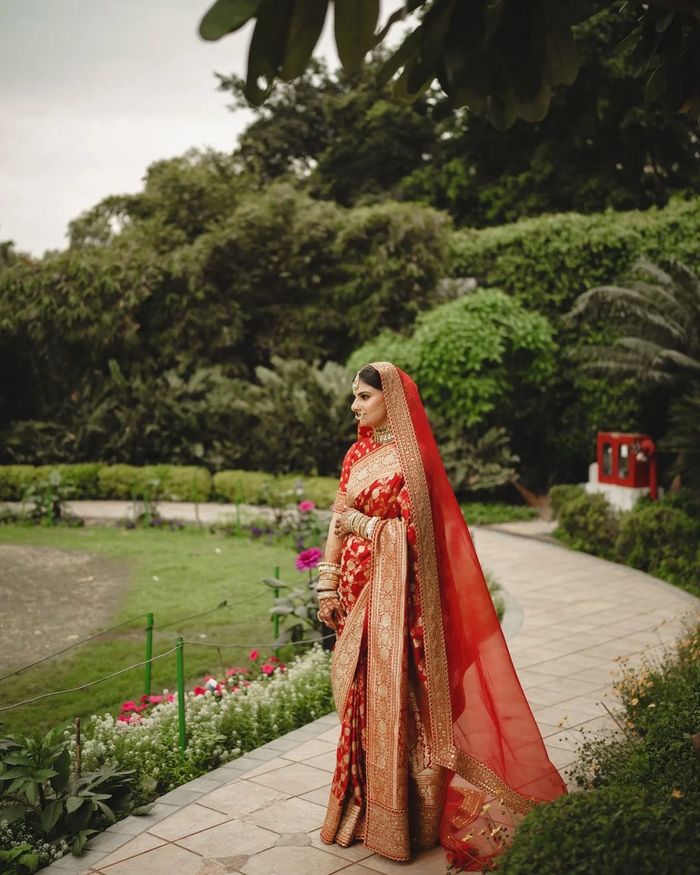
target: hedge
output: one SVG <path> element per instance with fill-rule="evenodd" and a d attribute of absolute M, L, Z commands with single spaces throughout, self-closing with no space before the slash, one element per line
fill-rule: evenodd
<path fill-rule="evenodd" d="M 568 311 L 578 295 L 592 286 L 614 282 L 641 255 L 657 260 L 674 256 L 692 265 L 697 259 L 697 242 L 700 237 L 700 198 L 685 200 L 675 198 L 665 208 L 623 212 L 610 211 L 587 215 L 574 213 L 552 214 L 491 228 L 458 230 L 451 236 L 448 274 L 475 277 L 481 287 L 498 287 L 522 300 L 526 305 L 550 316 Z"/>
<path fill-rule="evenodd" d="M 247 504 L 277 504 L 293 503 L 301 498 L 314 501 L 320 508 L 328 508 L 333 502 L 337 488 L 337 479 L 330 477 L 315 477 L 291 474 L 279 476 L 257 471 L 235 470 L 221 471 L 212 476 L 208 470 L 202 467 L 170 465 L 136 466 L 122 464 L 104 465 L 96 463 L 39 466 L 21 465 L 0 466 L 0 501 L 20 501 L 30 486 L 45 480 L 52 471 L 57 470 L 62 474 L 62 485 L 67 488 L 67 499 L 107 499 L 130 500 L 148 495 L 160 500 L 241 502 Z"/>

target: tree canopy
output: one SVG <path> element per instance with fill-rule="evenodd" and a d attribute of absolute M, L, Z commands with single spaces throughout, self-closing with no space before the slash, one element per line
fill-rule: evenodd
<path fill-rule="evenodd" d="M 414 100 L 436 81 L 454 108 L 467 107 L 500 129 L 510 128 L 518 117 L 530 122 L 542 121 L 549 109 L 555 87 L 574 83 L 578 66 L 574 26 L 587 20 L 605 6 L 621 6 L 592 0 L 418 0 L 407 0 L 379 27 L 380 0 L 333 0 L 335 41 L 342 66 L 350 74 L 358 73 L 368 52 L 386 41 L 395 23 L 406 20 L 409 26 L 401 44 L 392 49 L 377 77 L 381 84 L 394 80 L 394 92 L 400 99 Z M 250 105 L 261 105 L 270 95 L 276 80 L 291 81 L 304 74 L 321 34 L 330 0 L 216 0 L 200 22 L 200 34 L 206 40 L 217 40 L 255 20 L 249 51 L 245 95 Z M 700 4 L 695 0 L 631 0 L 639 15 L 624 42 L 634 48 L 629 61 L 650 92 L 662 99 L 668 110 L 700 118 Z"/>

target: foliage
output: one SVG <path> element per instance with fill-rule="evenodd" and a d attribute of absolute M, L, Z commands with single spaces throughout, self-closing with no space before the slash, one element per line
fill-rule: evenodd
<path fill-rule="evenodd" d="M 700 626 L 690 627 L 672 650 L 654 658 L 645 655 L 639 668 L 624 666 L 614 687 L 623 708 L 618 720 L 625 731 L 612 738 L 601 736 L 586 739 L 579 751 L 580 760 L 572 769 L 577 783 L 585 790 L 536 808 L 520 823 L 513 845 L 503 858 L 498 871 L 513 875 L 534 871 L 555 875 L 561 872 L 586 873 L 593 871 L 633 871 L 643 873 L 689 873 L 695 869 L 697 820 L 700 813 L 700 766 L 690 738 L 700 724 Z M 639 835 L 653 836 L 653 841 L 639 841 Z"/>
<path fill-rule="evenodd" d="M 185 704 L 188 739 L 184 757 L 180 756 L 178 748 L 178 709 L 176 701 L 157 704 L 141 721 L 126 723 L 108 715 L 93 717 L 90 735 L 83 748 L 83 761 L 86 767 L 93 768 L 108 764 L 134 770 L 137 785 L 155 780 L 159 792 L 165 792 L 330 711 L 332 703 L 328 657 L 317 647 L 287 665 L 286 671 L 275 671 L 268 677 L 245 684 L 224 686 L 219 692 L 208 690 L 203 694 L 185 693 Z"/>
<path fill-rule="evenodd" d="M 700 500 L 700 442 L 697 437 L 700 432 L 700 389 L 692 388 L 687 392 L 674 399 L 669 408 L 668 429 L 666 435 L 658 442 L 659 450 L 674 452 L 675 459 L 671 467 L 671 473 L 681 475 L 685 487 L 694 494 L 697 500 Z"/>
<path fill-rule="evenodd" d="M 465 428 L 453 423 L 437 429 L 441 435 L 440 451 L 450 482 L 455 492 L 462 494 L 495 489 L 514 482 L 518 479 L 517 470 L 519 458 L 511 452 L 509 436 L 504 428 L 492 427 L 479 436 L 476 428 Z"/>
<path fill-rule="evenodd" d="M 31 480 L 22 497 L 22 508 L 18 515 L 19 519 L 36 525 L 53 526 L 59 525 L 82 526 L 84 521 L 67 509 L 66 502 L 72 495 L 73 489 L 64 483 L 60 470 L 53 469 L 46 476 Z M 41 473 L 47 473 L 43 470 L 39 469 Z"/>
<path fill-rule="evenodd" d="M 517 123 L 504 132 L 495 130 L 488 121 L 467 111 L 433 111 L 436 133 L 443 135 L 432 146 L 431 160 L 418 167 L 401 182 L 401 197 L 414 199 L 448 211 L 459 226 L 499 225 L 526 216 L 573 211 L 588 213 L 609 208 L 624 210 L 665 205 L 672 192 L 689 193 L 696 190 L 699 171 L 694 124 L 688 119 L 667 113 L 656 104 L 643 99 L 643 85 L 632 77 L 627 61 L 629 52 L 610 52 L 636 24 L 640 9 L 631 3 L 623 9 L 597 2 L 598 12 L 575 30 L 580 69 L 574 84 L 555 90 L 547 118 L 535 124 Z M 432 100 L 440 104 L 434 93 L 430 93 Z"/>
<path fill-rule="evenodd" d="M 666 270 L 642 257 L 629 271 L 628 285 L 607 285 L 593 287 L 580 296 L 567 316 L 571 322 L 602 319 L 613 323 L 618 335 L 611 346 L 582 346 L 578 351 L 580 360 L 591 370 L 632 377 L 641 382 L 672 386 L 693 378 L 700 379 L 700 278 L 689 267 L 674 259 L 669 261 Z"/>
<path fill-rule="evenodd" d="M 64 727 L 59 727 L 42 736 L 13 735 L 0 739 L 0 816 L 10 824 L 22 820 L 31 832 L 53 843 L 69 842 L 74 855 L 80 855 L 89 837 L 106 823 L 114 823 L 118 816 L 124 816 L 133 809 L 130 781 L 132 773 L 105 765 L 93 772 L 78 775 L 71 773 L 70 740 L 65 737 Z"/>
<path fill-rule="evenodd" d="M 505 522 L 535 519 L 538 515 L 537 509 L 529 507 L 513 505 L 497 502 L 482 503 L 478 502 L 460 503 L 461 509 L 468 525 L 487 525 Z"/>
<path fill-rule="evenodd" d="M 575 549 L 582 550 L 607 559 L 613 559 L 615 544 L 619 530 L 619 515 L 609 503 L 605 496 L 599 493 L 591 494 L 583 492 L 560 506 L 558 518 L 559 524 L 553 535 Z"/>
<path fill-rule="evenodd" d="M 621 519 L 619 535 L 615 544 L 615 559 L 668 581 L 682 586 L 700 596 L 700 519 L 693 519 L 682 510 L 657 501 L 643 503 Z"/>
<path fill-rule="evenodd" d="M 385 40 L 392 25 L 417 9 L 420 17 L 386 62 L 381 78 L 387 83 L 401 69 L 393 90 L 407 101 L 419 95 L 436 79 L 455 107 L 465 106 L 486 116 L 497 128 L 507 128 L 519 117 L 531 122 L 541 120 L 548 111 L 553 86 L 573 83 L 579 70 L 572 26 L 592 16 L 600 6 L 590 0 L 553 4 L 538 0 L 526 5 L 480 2 L 465 5 L 449 0 L 413 0 L 394 12 L 379 30 L 379 4 L 373 0 L 360 3 L 334 0 L 335 40 L 340 62 L 349 74 L 360 71 L 367 52 Z M 277 78 L 288 82 L 304 73 L 323 29 L 329 0 L 286 0 L 281 8 L 273 10 L 262 0 L 215 0 L 200 22 L 201 37 L 215 41 L 256 19 L 250 45 L 245 95 L 249 103 L 257 107 L 268 98 Z M 633 61 L 637 75 L 646 79 L 649 91 L 664 98 L 669 110 L 700 114 L 698 70 L 694 55 L 699 27 L 693 9 L 679 2 L 669 13 L 667 1 L 657 0 L 645 10 L 628 41 L 638 40 Z"/>
<path fill-rule="evenodd" d="M 585 495 L 585 491 L 583 487 L 577 484 L 560 484 L 552 487 L 548 494 L 552 516 L 554 519 L 558 519 L 563 508 L 568 503 Z"/>
<path fill-rule="evenodd" d="M 666 494 L 663 499 L 654 501 L 647 497 L 639 499 L 632 511 L 620 513 L 613 510 L 603 494 L 587 494 L 581 487 L 574 485 L 559 485 L 550 489 L 550 501 L 554 517 L 559 520 L 559 526 L 553 534 L 569 546 L 629 565 L 656 576 L 700 596 L 700 504 L 689 490 Z"/>
<path fill-rule="evenodd" d="M 277 473 L 299 472 L 314 475 L 335 470 L 344 450 L 351 441 L 352 421 L 349 408 L 351 400 L 350 387 L 352 376 L 346 369 L 330 361 L 321 368 L 317 361 L 310 365 L 300 359 L 284 359 L 273 355 L 270 367 L 259 366 L 256 370 L 257 383 L 249 385 L 242 406 L 251 421 L 251 435 L 246 462 L 249 467 Z"/>
<path fill-rule="evenodd" d="M 70 498 L 132 500 L 143 503 L 145 496 L 149 500 L 206 501 L 210 500 L 259 505 L 287 505 L 295 502 L 300 498 L 307 498 L 323 509 L 331 505 L 337 489 L 337 476 L 306 476 L 299 474 L 274 475 L 261 471 L 239 470 L 222 470 L 212 476 L 204 467 L 165 465 L 150 466 L 106 465 L 95 463 L 49 466 L 13 465 L 0 465 L 0 501 L 17 501 L 54 472 L 58 472 Z M 90 474 L 81 480 L 82 470 L 87 470 Z"/>
<path fill-rule="evenodd" d="M 696 800 L 668 797 L 651 801 L 637 786 L 616 786 L 591 793 L 575 793 L 546 805 L 538 805 L 519 826 L 512 848 L 502 856 L 498 871 L 504 875 L 523 875 L 535 871 L 540 875 L 559 875 L 564 872 L 574 875 L 586 875 L 592 871 L 616 872 L 633 871 L 642 875 L 692 873 L 695 857 L 695 825 L 700 811 Z M 655 837 L 653 841 L 639 841 L 640 835 Z"/>
<path fill-rule="evenodd" d="M 541 216 L 498 227 L 475 230 L 462 229 L 452 234 L 449 273 L 454 276 L 473 276 L 484 286 L 498 286 L 528 307 L 552 317 L 569 310 L 577 297 L 588 289 L 620 276 L 642 255 L 652 261 L 667 258 L 671 252 L 679 261 L 693 263 L 700 229 L 700 197 L 684 201 L 675 197 L 664 209 L 651 208 L 645 211 L 607 212 L 591 216 L 569 213 Z"/>

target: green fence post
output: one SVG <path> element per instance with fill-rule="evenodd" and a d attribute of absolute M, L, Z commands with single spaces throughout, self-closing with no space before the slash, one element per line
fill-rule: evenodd
<path fill-rule="evenodd" d="M 184 638 L 178 637 L 176 643 L 177 679 L 178 707 L 179 743 L 181 755 L 184 755 L 187 741 L 186 738 L 184 674 Z"/>
<path fill-rule="evenodd" d="M 152 653 L 154 616 L 152 612 L 147 614 L 146 637 L 146 659 L 145 672 L 144 691 L 145 695 L 150 696 L 151 692 L 152 676 Z"/>
<path fill-rule="evenodd" d="M 275 637 L 275 641 L 277 641 L 279 637 L 279 628 L 280 618 L 279 614 L 273 614 L 273 625 Z M 276 565 L 274 576 L 276 580 L 280 580 L 280 567 Z M 279 587 L 274 587 L 273 590 L 275 599 L 279 598 Z M 279 648 L 275 645 L 274 650 L 275 655 L 277 655 Z"/>

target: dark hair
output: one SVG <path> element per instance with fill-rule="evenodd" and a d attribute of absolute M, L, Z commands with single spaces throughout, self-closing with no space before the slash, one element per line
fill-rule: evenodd
<path fill-rule="evenodd" d="M 371 365 L 365 365 L 358 373 L 359 379 L 376 389 L 382 390 L 381 378 L 379 371 Z"/>

